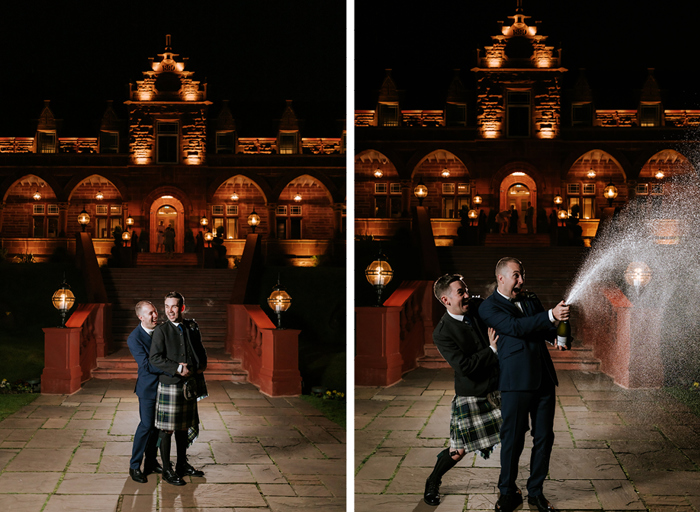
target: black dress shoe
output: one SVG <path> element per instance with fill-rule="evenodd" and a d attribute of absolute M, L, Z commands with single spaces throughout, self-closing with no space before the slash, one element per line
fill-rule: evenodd
<path fill-rule="evenodd" d="M 554 508 L 552 504 L 542 495 L 536 496 L 528 496 L 528 503 L 531 505 L 535 505 L 540 512 L 559 512 L 558 509 Z"/>
<path fill-rule="evenodd" d="M 192 466 L 188 463 L 178 464 L 176 467 L 176 472 L 180 477 L 189 476 L 202 477 L 204 476 L 204 472 L 200 470 L 197 470 Z"/>
<path fill-rule="evenodd" d="M 144 465 L 144 469 L 143 473 L 146 475 L 153 473 L 160 474 L 162 474 L 163 470 L 162 466 L 156 461 L 152 461 L 154 462 L 145 462 Z"/>
<path fill-rule="evenodd" d="M 523 503 L 522 495 L 520 492 L 516 492 L 516 493 L 504 495 L 502 493 L 499 497 L 495 506 L 495 512 L 513 512 L 519 505 Z"/>
<path fill-rule="evenodd" d="M 426 481 L 424 496 L 424 500 L 426 504 L 433 506 L 439 505 L 440 501 L 440 496 L 439 492 L 441 481 L 428 478 Z"/>
<path fill-rule="evenodd" d="M 171 466 L 167 468 L 163 468 L 162 479 L 169 484 L 177 486 L 181 486 L 187 483 L 181 479 L 175 471 L 174 472 Z"/>
<path fill-rule="evenodd" d="M 130 468 L 129 470 L 129 474 L 132 479 L 133 480 L 138 483 L 146 483 L 147 479 L 140 469 L 136 469 Z"/>

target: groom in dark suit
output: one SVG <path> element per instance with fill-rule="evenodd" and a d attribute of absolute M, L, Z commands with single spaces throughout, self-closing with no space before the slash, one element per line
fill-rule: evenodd
<path fill-rule="evenodd" d="M 569 306 L 562 301 L 549 311 L 545 311 L 535 294 L 523 291 L 524 271 L 521 262 L 515 258 L 501 258 L 496 267 L 497 289 L 484 301 L 479 310 L 480 316 L 488 326 L 495 329 L 499 337 L 498 350 L 503 423 L 501 429 L 501 471 L 499 479 L 500 496 L 495 507 L 496 512 L 511 512 L 522 503 L 522 497 L 515 484 L 518 471 L 518 461 L 523 450 L 525 437 L 530 421 L 533 441 L 530 463 L 530 476 L 527 482 L 528 502 L 537 507 L 540 512 L 558 512 L 543 495 L 542 487 L 549 470 L 549 464 L 554 438 L 553 428 L 556 400 L 555 387 L 558 383 L 553 363 L 545 342 L 556 338 L 555 322 L 569 319 Z"/>
<path fill-rule="evenodd" d="M 157 324 L 158 316 L 157 309 L 150 301 L 141 301 L 135 307 L 136 314 L 141 323 L 129 335 L 127 342 L 130 351 L 138 365 L 138 374 L 135 388 L 135 392 L 139 399 L 139 407 L 140 423 L 135 431 L 129 473 L 132 479 L 140 484 L 147 481 L 146 476 L 150 473 L 162 473 L 162 468 L 156 458 L 158 433 L 154 427 L 156 398 L 159 375 L 165 373 L 149 362 L 152 334 Z M 145 453 L 144 471 L 141 471 L 141 463 Z"/>
<path fill-rule="evenodd" d="M 497 386 L 498 378 L 497 337 L 493 329 L 487 329 L 477 314 L 479 302 L 471 298 L 462 276 L 458 274 L 446 274 L 436 281 L 433 288 L 434 295 L 447 310 L 433 332 L 433 340 L 441 354 L 455 371 L 455 395 L 452 400 L 450 430 L 450 447 L 440 452 L 433 471 L 426 481 L 424 501 L 433 507 L 440 503 L 439 489 L 442 476 L 462 459 L 468 452 L 479 451 L 485 459 L 489 456 L 494 445 L 499 442 L 499 430 L 501 423 L 501 412 L 498 406 Z"/>

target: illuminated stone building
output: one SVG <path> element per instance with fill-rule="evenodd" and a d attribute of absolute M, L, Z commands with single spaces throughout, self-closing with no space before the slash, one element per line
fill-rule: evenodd
<path fill-rule="evenodd" d="M 165 50 L 151 61 L 150 69 L 142 73 L 144 78 L 130 85 L 128 99 L 124 102 L 129 119 L 120 118 L 117 107 L 110 100 L 101 121 L 95 119 L 95 130 L 80 137 L 62 136 L 60 120 L 55 119 L 50 102 L 46 100 L 32 137 L 0 136 L 0 238 L 9 255 L 32 253 L 37 260 L 47 259 L 58 246 L 73 251 L 75 234 L 82 229 L 76 220 L 83 209 L 91 217 L 86 229 L 92 235 L 98 257 L 102 262 L 109 254 L 115 227 L 127 227 L 141 238 L 142 249 L 156 252 L 159 229 L 172 225 L 175 230 L 176 253 L 187 250 L 186 232 L 198 233 L 203 216 L 207 218 L 207 229 L 223 231 L 228 257 L 241 255 L 252 213 L 260 217 L 255 232 L 264 235 L 264 251 L 296 264 L 306 264 L 314 255 L 331 254 L 337 241 L 341 250 L 344 245 L 345 187 L 344 125 L 339 120 L 335 132 L 306 137 L 291 100 L 279 99 L 279 118 L 276 129 L 249 138 L 238 135 L 236 114 L 226 101 L 216 104 L 207 98 L 207 84 L 196 80 L 186 61 L 173 51 L 168 35 Z"/>
<path fill-rule="evenodd" d="M 491 45 L 477 50 L 477 61 L 468 82 L 458 69 L 451 83 L 444 84 L 444 108 L 436 110 L 409 109 L 402 104 L 401 84 L 395 83 L 391 70 L 387 70 L 375 105 L 356 105 L 355 120 L 356 235 L 386 239 L 411 226 L 411 207 L 419 204 L 413 190 L 422 181 L 428 192 L 421 204 L 428 206 L 436 245 L 455 244 L 461 209 L 490 214 L 517 207 L 519 214 L 518 234 L 526 233 L 525 212 L 530 202 L 541 220 L 533 226 L 540 235 L 530 240 L 549 245 L 549 237 L 542 234 L 551 224 L 546 222 L 553 213 L 567 216 L 579 211 L 584 240 L 594 236 L 600 221 L 634 198 L 650 204 L 662 198 L 674 175 L 692 171 L 690 147 L 695 129 L 700 125 L 700 110 L 667 103 L 651 68 L 637 91 L 630 90 L 625 98 L 611 98 L 590 87 L 584 70 L 570 71 L 563 66 L 560 49 L 549 45 L 536 24 L 530 23 L 519 2 L 515 13 L 493 38 Z M 574 87 L 563 86 L 563 78 L 575 74 Z M 498 244 L 498 234 L 489 234 L 485 243 Z M 513 237 L 503 237 L 502 242 L 511 243 Z"/>

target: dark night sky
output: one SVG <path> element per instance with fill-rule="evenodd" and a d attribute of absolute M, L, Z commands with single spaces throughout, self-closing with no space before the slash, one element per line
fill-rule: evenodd
<path fill-rule="evenodd" d="M 45 99 L 51 99 L 55 117 L 64 119 L 65 135 L 95 136 L 84 131 L 99 121 L 109 98 L 120 104 L 127 99 L 128 83 L 140 79 L 149 66 L 148 57 L 155 57 L 164 50 L 166 34 L 171 33 L 173 51 L 189 59 L 185 68 L 195 72 L 193 79 L 208 82 L 208 99 L 215 102 L 209 116 L 218 115 L 222 99 L 229 99 L 242 135 L 275 136 L 275 120 L 281 116 L 287 99 L 293 99 L 299 118 L 307 118 L 310 133 L 302 131 L 303 136 L 340 136 L 340 131 L 316 133 L 314 128 L 325 129 L 345 117 L 345 6 L 343 2 L 321 0 L 252 2 L 239 0 L 182 2 L 69 1 L 62 2 L 4 3 L 0 21 L 0 47 L 2 51 L 0 90 L 0 136 L 31 136 Z M 318 117 L 324 117 L 331 122 L 320 122 Z M 122 104 L 120 115 L 127 116 Z M 263 129 L 265 133 L 246 133 Z"/>
<path fill-rule="evenodd" d="M 565 77 L 564 87 L 570 87 L 576 80 L 579 68 L 584 67 L 591 87 L 600 91 L 603 101 L 615 103 L 634 89 L 641 89 L 649 67 L 656 68 L 655 75 L 661 89 L 669 91 L 667 107 L 700 106 L 697 27 L 700 3 L 677 0 L 650 2 L 635 0 L 589 0 L 578 2 L 555 0 L 523 0 L 524 13 L 530 16 L 529 25 L 541 20 L 537 33 L 548 36 L 547 45 L 563 49 L 563 66 L 569 70 Z M 397 9 L 394 2 L 379 2 L 372 0 L 356 0 L 356 109 L 371 109 L 375 107 L 378 90 L 383 80 L 385 68 L 391 68 L 398 88 L 405 91 L 402 109 L 442 108 L 454 68 L 460 68 L 462 80 L 467 88 L 474 88 L 471 70 L 476 64 L 476 49 L 491 44 L 491 36 L 499 34 L 499 21 L 512 22 L 508 17 L 515 13 L 516 0 L 432 0 L 418 4 L 420 9 L 405 8 Z M 637 108 L 633 103 L 620 108 Z"/>

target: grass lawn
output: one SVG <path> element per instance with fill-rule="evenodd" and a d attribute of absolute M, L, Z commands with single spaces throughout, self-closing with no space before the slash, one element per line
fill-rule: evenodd
<path fill-rule="evenodd" d="M 24 406 L 29 404 L 35 400 L 40 394 L 0 394 L 0 421 L 1 421 Z"/>
<path fill-rule="evenodd" d="M 696 416 L 700 416 L 700 389 L 690 389 L 686 387 L 668 387 L 664 390 L 673 396 L 691 409 L 691 410 Z"/>
<path fill-rule="evenodd" d="M 310 404 L 320 411 L 325 417 L 344 428 L 346 427 L 346 401 L 332 400 L 327 400 L 311 395 L 301 395 L 302 399 Z"/>

